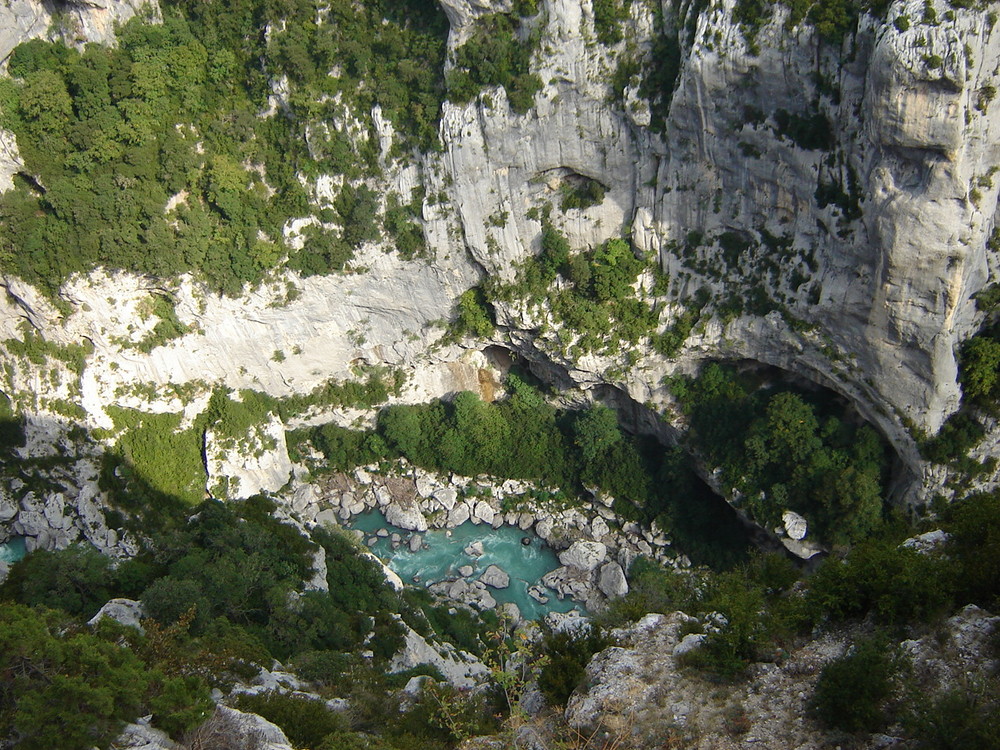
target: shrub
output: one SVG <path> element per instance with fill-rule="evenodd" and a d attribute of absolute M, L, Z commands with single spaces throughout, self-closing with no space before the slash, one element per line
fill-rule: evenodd
<path fill-rule="evenodd" d="M 477 286 L 464 292 L 459 299 L 457 316 L 450 330 L 451 337 L 457 339 L 467 335 L 485 339 L 492 337 L 495 331 L 494 314 L 491 306 L 488 302 L 482 289 Z"/>
<path fill-rule="evenodd" d="M 560 188 L 561 197 L 560 202 L 560 210 L 565 211 L 572 209 L 585 209 L 602 203 L 605 197 L 606 190 L 602 184 L 596 180 L 589 178 L 584 177 L 564 182 Z"/>
<path fill-rule="evenodd" d="M 829 120 L 824 113 L 817 111 L 804 115 L 790 113 L 780 108 L 774 114 L 778 134 L 788 138 L 801 148 L 808 150 L 830 150 L 835 144 L 833 129 Z"/>
<path fill-rule="evenodd" d="M 817 717 L 829 726 L 850 732 L 861 731 L 875 731 L 886 724 L 885 704 L 893 693 L 896 678 L 904 666 L 902 658 L 884 639 L 872 638 L 856 642 L 847 654 L 831 662 L 822 670 L 811 701 L 811 707 Z"/>
<path fill-rule="evenodd" d="M 594 26 L 598 40 L 604 44 L 612 45 L 617 43 L 623 39 L 621 24 L 629 18 L 629 2 L 621 0 L 593 0 Z"/>
<path fill-rule="evenodd" d="M 235 705 L 239 710 L 255 713 L 274 723 L 282 729 L 290 741 L 297 747 L 315 747 L 320 745 L 326 736 L 345 729 L 343 718 L 329 710 L 322 701 L 306 697 L 274 692 L 267 692 L 254 695 L 245 694 L 238 697 Z"/>
<path fill-rule="evenodd" d="M 964 499 L 948 509 L 945 515 L 945 527 L 952 536 L 948 545 L 948 551 L 957 564 L 958 570 L 954 578 L 958 591 L 957 597 L 961 603 L 972 602 L 994 610 L 1000 603 L 1000 492 L 974 495 Z"/>
<path fill-rule="evenodd" d="M 963 750 L 967 748 L 979 748 L 993 750 L 1000 747 L 1000 702 L 997 698 L 997 685 L 995 679 L 990 679 L 928 696 L 921 694 L 915 699 L 915 704 L 903 718 L 907 736 L 915 740 L 915 747 L 919 750 Z"/>
<path fill-rule="evenodd" d="M 921 454 L 925 459 L 942 464 L 958 461 L 967 456 L 968 452 L 980 442 L 985 434 L 984 428 L 967 409 L 962 409 L 949 417 L 942 426 L 937 435 L 929 439 L 922 440 L 919 444 Z"/>
<path fill-rule="evenodd" d="M 954 584 L 948 562 L 940 558 L 919 553 L 912 549 L 900 547 L 892 540 L 869 540 L 853 548 L 845 560 L 829 558 L 809 580 L 808 604 L 817 620 L 824 615 L 834 619 L 861 616 L 871 612 L 880 623 L 898 627 L 910 622 L 926 621 L 946 610 L 952 601 Z"/>
<path fill-rule="evenodd" d="M 709 363 L 695 379 L 675 379 L 670 384 L 692 424 L 687 440 L 715 466 L 722 469 L 723 482 L 745 495 L 745 507 L 759 524 L 771 527 L 779 523 L 782 510 L 790 508 L 805 515 L 820 538 L 836 542 L 861 540 L 881 524 L 883 487 L 888 474 L 888 452 L 884 442 L 868 425 L 858 426 L 838 418 L 835 405 L 811 395 L 784 388 L 756 391 L 749 377 L 741 377 L 731 368 Z"/>
<path fill-rule="evenodd" d="M 763 590 L 758 586 L 752 584 L 741 571 L 723 573 L 714 580 L 711 592 L 700 605 L 704 610 L 721 614 L 725 619 L 718 629 L 710 633 L 700 648 L 685 654 L 684 661 L 725 679 L 732 679 L 742 674 L 750 662 L 756 659 L 761 648 L 768 639 L 766 621 L 764 616 L 765 600 Z"/>
<path fill-rule="evenodd" d="M 165 677 L 154 664 L 145 663 L 113 631 L 110 639 L 71 627 L 62 614 L 8 603 L 0 609 L 0 672 L 6 676 L 0 688 L 0 730 L 4 737 L 27 750 L 44 750 L 55 747 L 71 750 L 88 750 L 96 745 L 105 747 L 117 736 L 125 722 L 150 711 L 158 725 L 172 731 L 183 731 L 202 719 L 211 703 L 205 683 L 198 677 Z"/>
<path fill-rule="evenodd" d="M 563 707 L 573 692 L 583 683 L 585 676 L 585 667 L 593 656 L 610 645 L 610 641 L 598 631 L 591 629 L 586 634 L 559 632 L 547 634 L 541 643 L 541 651 L 546 660 L 538 678 L 538 686 L 550 705 Z"/>
<path fill-rule="evenodd" d="M 686 610 L 693 606 L 697 598 L 696 589 L 700 583 L 698 576 L 680 573 L 672 568 L 668 568 L 641 556 L 629 568 L 629 591 L 625 596 L 610 602 L 607 611 L 596 616 L 594 623 L 605 629 L 619 627 L 636 620 L 649 613 L 660 613 L 665 614 L 679 610 Z"/>
<path fill-rule="evenodd" d="M 12 565 L 8 576 L 0 588 L 0 597 L 32 606 L 43 606 L 86 618 L 93 616 L 113 595 L 114 587 L 109 559 L 88 544 L 71 546 L 59 551 L 36 550 Z"/>
<path fill-rule="evenodd" d="M 537 43 L 537 37 L 533 36 L 526 41 L 520 39 L 520 22 L 509 15 L 498 13 L 481 17 L 477 22 L 476 31 L 468 41 L 456 50 L 455 57 L 456 68 L 448 82 L 449 94 L 453 100 L 460 103 L 471 100 L 484 86 L 499 85 L 505 88 L 512 109 L 518 113 L 525 113 L 533 106 L 534 94 L 543 87 L 540 78 L 529 71 L 531 58 Z"/>

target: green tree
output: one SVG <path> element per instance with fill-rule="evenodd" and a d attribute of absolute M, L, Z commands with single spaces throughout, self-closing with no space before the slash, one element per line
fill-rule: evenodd
<path fill-rule="evenodd" d="M 619 427 L 616 414 L 612 409 L 602 405 L 595 405 L 579 415 L 573 422 L 574 442 L 580 451 L 585 463 L 590 464 L 598 458 L 605 455 L 624 439 Z"/>
<path fill-rule="evenodd" d="M 974 336 L 963 345 L 962 349 L 960 379 L 964 395 L 970 399 L 985 399 L 992 396 L 1000 376 L 1000 343 L 986 336 Z"/>
<path fill-rule="evenodd" d="M 29 605 L 38 605 L 60 610 L 89 619 L 113 596 L 110 560 L 88 544 L 71 546 L 59 551 L 36 550 L 12 566 L 9 575 L 0 588 L 0 596 Z"/>
<path fill-rule="evenodd" d="M 606 242 L 595 251 L 592 270 L 594 292 L 598 300 L 603 301 L 619 299 L 630 296 L 632 286 L 642 268 L 642 264 L 635 256 L 627 242 L 619 238 L 614 238 Z"/>
<path fill-rule="evenodd" d="M 893 692 L 896 678 L 904 664 L 901 656 L 884 639 L 872 638 L 856 642 L 846 655 L 834 660 L 824 667 L 817 682 L 810 706 L 818 717 L 829 726 L 851 732 L 860 731 L 876 731 L 886 723 L 884 705 Z"/>
<path fill-rule="evenodd" d="M 145 667 L 131 651 L 86 633 L 58 635 L 60 622 L 56 613 L 32 610 L 20 605 L 8 604 L 0 609 L 0 674 L 7 675 L 0 685 L 0 718 L 4 736 L 27 750 L 47 750 L 56 747 L 72 750 L 88 750 L 96 744 L 104 747 L 117 734 L 124 722 L 137 716 L 149 683 Z"/>

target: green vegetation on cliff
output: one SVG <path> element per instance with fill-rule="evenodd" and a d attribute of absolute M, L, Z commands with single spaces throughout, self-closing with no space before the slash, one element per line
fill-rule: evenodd
<path fill-rule="evenodd" d="M 380 235 L 379 201 L 357 179 L 379 170 L 375 130 L 351 135 L 331 124 L 354 113 L 369 113 L 376 104 L 397 129 L 397 156 L 412 147 L 430 148 L 436 141 L 437 120 L 444 91 L 442 70 L 447 22 L 435 3 L 388 0 L 359 8 L 343 0 L 338 3 L 238 1 L 230 2 L 179 2 L 166 5 L 162 25 L 134 19 L 120 29 L 115 49 L 91 44 L 81 51 L 35 39 L 16 48 L 9 63 L 10 78 L 0 81 L 0 124 L 15 132 L 26 169 L 15 177 L 16 188 L 0 198 L 0 266 L 53 293 L 68 276 L 100 266 L 163 277 L 192 272 L 216 290 L 234 294 L 288 260 L 290 266 L 309 275 L 342 269 L 358 243 Z M 310 215 L 309 196 L 298 177 L 343 173 L 348 182 L 319 219 L 339 225 L 339 230 L 310 228 L 304 250 L 288 251 L 281 230 L 289 218 Z M 412 238 L 412 222 L 394 215 L 385 217 L 409 258 L 420 251 L 420 238 Z M 269 115 L 269 80 L 290 80 L 291 92 Z"/>
<path fill-rule="evenodd" d="M 677 378 L 670 383 L 690 421 L 689 444 L 713 466 L 721 469 L 721 481 L 728 491 L 737 491 L 743 498 L 740 502 L 754 520 L 768 529 L 780 525 L 782 512 L 788 508 L 804 515 L 822 539 L 840 544 L 867 538 L 882 522 L 884 487 L 888 477 L 888 451 L 872 427 L 850 423 L 836 414 L 838 410 L 805 393 L 782 388 L 757 388 L 750 378 L 739 376 L 734 369 L 709 363 L 696 378 Z"/>
<path fill-rule="evenodd" d="M 457 103 L 469 102 L 486 86 L 500 85 L 504 88 L 512 109 L 522 115 L 532 107 L 535 93 L 542 88 L 542 82 L 538 75 L 530 72 L 531 58 L 538 45 L 538 34 L 533 32 L 527 18 L 518 18 L 510 14 L 496 13 L 478 19 L 473 36 L 456 50 L 455 59 L 456 67 L 448 74 L 448 96 Z M 537 11 L 533 8 L 526 8 L 525 12 Z"/>
<path fill-rule="evenodd" d="M 547 310 L 568 335 L 559 337 L 565 353 L 575 356 L 587 353 L 614 355 L 626 351 L 653 334 L 658 324 L 658 310 L 654 301 L 646 299 L 645 289 L 637 293 L 635 286 L 642 272 L 648 269 L 648 264 L 638 259 L 628 241 L 620 238 L 613 238 L 590 250 L 572 253 L 566 238 L 546 219 L 542 229 L 541 252 L 523 262 L 513 284 L 492 283 L 486 286 L 487 299 L 509 302 L 521 300 L 540 310 Z M 557 274 L 569 283 L 555 287 Z"/>

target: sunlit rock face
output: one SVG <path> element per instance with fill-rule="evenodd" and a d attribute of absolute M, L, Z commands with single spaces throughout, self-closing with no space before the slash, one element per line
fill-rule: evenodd
<path fill-rule="evenodd" d="M 56 401 L 82 404 L 87 426 L 109 429 L 108 404 L 197 415 L 215 385 L 259 390 L 278 396 L 308 392 L 330 379 L 355 378 L 360 365 L 399 368 L 409 377 L 399 400 L 421 401 L 471 388 L 492 399 L 496 373 L 480 352 L 487 343 L 502 343 L 562 387 L 589 390 L 611 384 L 633 402 L 664 409 L 672 403 L 661 378 L 712 359 L 761 361 L 835 389 L 882 430 L 903 460 L 895 497 L 913 499 L 933 493 L 942 481 L 917 456 L 913 428 L 932 434 L 959 404 L 955 350 L 980 322 L 970 297 L 987 283 L 996 264 L 987 248 L 996 206 L 1000 104 L 989 106 L 990 79 L 1000 60 L 1000 43 L 984 12 L 938 7 L 938 24 L 923 23 L 923 2 L 894 2 L 885 22 L 865 17 L 842 45 L 821 41 L 807 24 L 789 30 L 781 6 L 750 42 L 733 21 L 730 0 L 692 17 L 688 4 L 663 3 L 667 33 L 677 36 L 679 71 L 668 110 L 650 105 L 634 81 L 618 81 L 614 74 L 629 55 L 645 65 L 660 32 L 649 9 L 635 3 L 623 28 L 625 40 L 611 47 L 597 42 L 588 0 L 550 0 L 535 21 L 541 35 L 533 66 L 543 84 L 530 111 L 517 115 L 498 86 L 465 105 L 444 103 L 440 124 L 441 150 L 386 169 L 376 189 L 407 194 L 417 184 L 426 188 L 422 219 L 431 258 L 404 262 L 385 238 L 358 249 L 357 273 L 319 278 L 278 278 L 235 299 L 211 295 L 186 278 L 164 291 L 156 282 L 101 270 L 66 283 L 59 308 L 13 277 L 0 307 L 0 336 L 17 339 L 27 324 L 56 344 L 90 342 L 84 372 L 50 376 L 52 366 L 7 356 L 0 390 L 32 395 L 32 409 L 44 416 Z M 541 209 L 550 204 L 555 224 L 578 250 L 630 232 L 637 250 L 659 260 L 670 279 L 660 312 L 661 327 L 668 327 L 700 288 L 718 305 L 737 296 L 770 300 L 767 306 L 703 320 L 672 359 L 639 345 L 632 358 L 566 355 L 549 320 L 515 303 L 496 304 L 497 338 L 440 346 L 440 338 L 462 292 L 490 277 L 511 281 L 519 263 L 540 250 Z M 212 468 L 242 494 L 278 485 L 291 468 L 281 455 L 268 455 L 265 465 L 216 456 Z M 51 19 L 39 3 L 17 0 L 0 9 L 0 60 L 21 40 L 46 34 Z M 136 12 L 132 4 L 70 5 L 74 39 L 109 42 L 112 23 Z M 146 352 L 132 345 L 149 335 L 157 320 L 141 315 L 144 299 L 169 292 L 188 333 Z M 452 50 L 471 37 L 476 19 L 510 4 L 446 0 Z M 559 210 L 561 188 L 578 180 L 595 180 L 603 189 L 603 199 L 591 208 Z M 12 139 L 0 132 L 0 190 L 22 166 Z M 372 419 L 349 410 L 312 412 L 304 421 Z M 378 115 L 376 128 L 385 148 L 392 140 L 392 126 Z M 173 384 L 196 385 L 189 399 L 177 399 Z M 320 176 L 312 187 L 317 196 L 336 180 Z"/>

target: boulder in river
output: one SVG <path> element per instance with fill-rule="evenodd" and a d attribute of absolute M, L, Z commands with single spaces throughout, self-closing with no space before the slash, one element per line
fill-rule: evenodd
<path fill-rule="evenodd" d="M 603 543 L 592 541 L 578 540 L 567 549 L 559 554 L 559 560 L 563 565 L 585 571 L 591 571 L 605 561 L 607 554 L 607 548 Z"/>
<path fill-rule="evenodd" d="M 510 582 L 510 576 L 497 565 L 490 565 L 483 573 L 479 580 L 488 586 L 498 589 L 504 589 L 508 587 Z"/>

